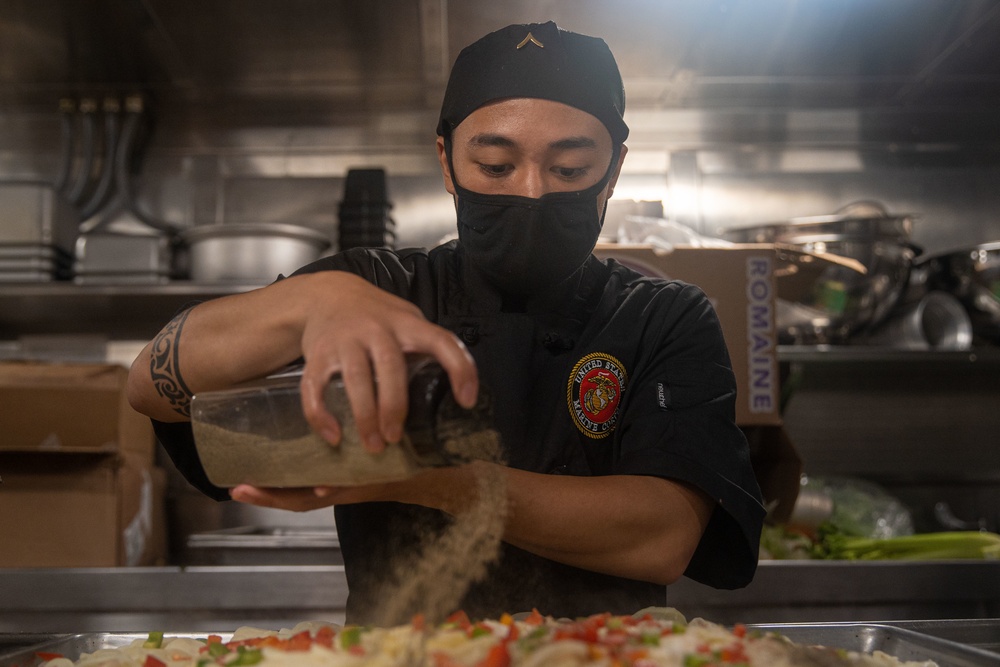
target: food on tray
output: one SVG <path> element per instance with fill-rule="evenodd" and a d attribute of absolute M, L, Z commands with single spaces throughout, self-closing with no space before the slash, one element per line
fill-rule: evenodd
<path fill-rule="evenodd" d="M 884 653 L 863 654 L 832 648 L 798 645 L 776 634 L 756 632 L 740 625 L 729 628 L 697 618 L 689 623 L 673 609 L 649 609 L 628 617 L 603 614 L 575 620 L 558 620 L 535 611 L 515 619 L 506 614 L 495 620 L 472 621 L 460 611 L 434 627 L 415 617 L 411 623 L 390 628 L 344 627 L 312 621 L 278 632 L 241 627 L 228 641 L 219 636 L 166 638 L 156 632 L 123 648 L 100 650 L 73 659 L 53 656 L 43 667 L 208 667 L 223 666 L 300 667 L 405 666 L 454 667 L 628 666 L 637 667 L 782 667 L 813 666 L 932 667 L 934 662 L 902 662 Z"/>
<path fill-rule="evenodd" d="M 814 538 L 784 526 L 765 526 L 761 534 L 760 559 L 901 560 L 1000 559 L 1000 534 L 982 531 L 956 531 L 914 534 L 888 538 L 877 538 L 858 536 L 843 532 L 824 523 Z"/>

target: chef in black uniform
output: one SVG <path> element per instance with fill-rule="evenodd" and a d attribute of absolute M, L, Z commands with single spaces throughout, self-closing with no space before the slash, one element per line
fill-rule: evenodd
<path fill-rule="evenodd" d="M 684 575 L 721 589 L 745 586 L 754 576 L 763 511 L 744 436 L 734 422 L 735 381 L 717 317 L 703 292 L 690 284 L 643 277 L 612 260 L 600 262 L 592 254 L 625 153 L 624 89 L 614 58 L 603 41 L 542 24 L 508 26 L 463 49 L 451 73 L 438 126 L 437 150 L 446 189 L 455 197 L 459 239 L 430 250 L 355 249 L 318 261 L 265 288 L 200 304 L 173 319 L 137 358 L 129 377 L 129 397 L 136 408 L 152 417 L 158 437 L 183 474 L 209 496 L 299 511 L 334 505 L 349 585 L 348 620 L 368 623 L 392 557 L 417 547 L 420 530 L 462 512 L 476 492 L 470 466 L 430 470 L 407 481 L 359 487 L 304 489 L 217 488 L 207 481 L 194 449 L 188 417 L 191 395 L 268 374 L 301 357 L 306 363 L 302 384 L 304 411 L 312 426 L 334 444 L 340 437 L 339 425 L 322 407 L 321 390 L 332 373 L 342 372 L 362 439 L 373 452 L 399 439 L 406 410 L 405 354 L 430 353 L 445 367 L 458 402 L 471 407 L 480 384 L 490 391 L 504 450 L 509 509 L 500 558 L 460 605 L 474 618 L 537 608 L 547 614 L 571 617 L 606 611 L 624 613 L 667 602 L 665 585 Z"/>

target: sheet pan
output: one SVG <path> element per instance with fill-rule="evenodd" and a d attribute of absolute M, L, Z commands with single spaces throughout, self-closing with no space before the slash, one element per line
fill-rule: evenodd
<path fill-rule="evenodd" d="M 777 632 L 798 643 L 822 645 L 869 653 L 875 650 L 880 650 L 904 660 L 933 660 L 941 667 L 1000 667 L 1000 653 L 885 624 L 871 623 L 823 623 L 819 624 L 780 624 L 750 625 L 752 629 Z M 35 644 L 5 651 L 4 644 L 11 645 L 13 634 L 0 639 L 0 667 L 36 667 L 44 661 L 37 653 L 44 652 L 60 653 L 71 658 L 103 648 L 116 648 L 130 644 L 134 639 L 146 639 L 145 633 L 85 633 L 81 634 L 55 636 Z M 205 632 L 168 633 L 168 636 L 208 636 Z M 227 640 L 232 633 L 218 632 L 223 639 Z"/>

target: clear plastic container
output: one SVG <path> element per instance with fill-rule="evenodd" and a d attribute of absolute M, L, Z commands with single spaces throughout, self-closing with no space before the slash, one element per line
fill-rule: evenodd
<path fill-rule="evenodd" d="M 409 408 L 403 440 L 389 444 L 381 454 L 371 454 L 361 444 L 341 377 L 332 378 L 325 391 L 326 407 L 342 426 L 342 439 L 335 447 L 312 430 L 302 412 L 300 388 L 301 367 L 230 389 L 198 393 L 192 400 L 192 423 L 197 451 L 210 482 L 226 488 L 242 483 L 265 487 L 349 486 L 405 479 L 425 467 L 451 465 L 473 458 L 483 458 L 481 443 L 497 436 L 492 430 L 492 412 L 486 392 L 481 392 L 479 403 L 471 410 L 462 409 L 452 397 L 447 376 L 437 363 L 424 358 L 410 363 Z"/>

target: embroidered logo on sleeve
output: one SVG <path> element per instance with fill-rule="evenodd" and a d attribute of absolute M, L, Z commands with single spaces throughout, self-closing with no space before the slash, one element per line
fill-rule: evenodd
<path fill-rule="evenodd" d="M 662 410 L 668 410 L 670 406 L 670 389 L 663 382 L 658 382 L 656 386 L 657 398 L 657 403 Z"/>
<path fill-rule="evenodd" d="M 597 352 L 588 355 L 579 360 L 571 372 L 567 388 L 568 407 L 574 422 L 579 430 L 588 437 L 598 439 L 605 437 L 613 431 L 618 419 L 618 408 L 627 383 L 627 374 L 621 363 L 614 357 L 606 353 Z"/>

